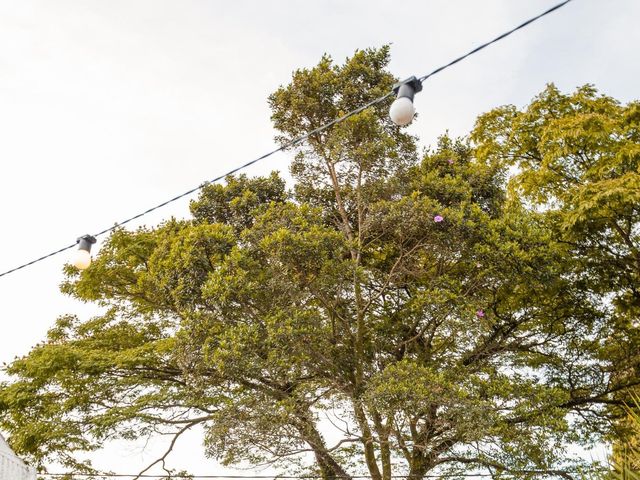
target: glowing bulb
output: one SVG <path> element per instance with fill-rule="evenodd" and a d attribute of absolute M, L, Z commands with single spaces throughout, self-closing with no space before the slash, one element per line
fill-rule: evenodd
<path fill-rule="evenodd" d="M 415 108 L 411 99 L 404 97 L 400 97 L 395 100 L 390 107 L 389 114 L 392 121 L 397 125 L 401 126 L 408 125 L 412 120 L 415 114 Z"/>
<path fill-rule="evenodd" d="M 91 255 L 89 251 L 80 249 L 76 251 L 72 264 L 76 267 L 81 270 L 88 268 L 91 262 Z"/>
<path fill-rule="evenodd" d="M 85 235 L 77 239 L 78 246 L 78 250 L 76 251 L 72 264 L 77 268 L 81 270 L 88 268 L 91 263 L 91 256 L 90 252 L 92 244 L 96 243 L 95 237 L 89 235 Z"/>
<path fill-rule="evenodd" d="M 413 102 L 414 97 L 416 93 L 422 90 L 422 82 L 414 76 L 394 85 L 393 90 L 397 96 L 396 100 L 392 104 L 389 111 L 390 118 L 397 126 L 404 126 L 409 124 L 413 120 L 415 113 L 415 108 Z"/>

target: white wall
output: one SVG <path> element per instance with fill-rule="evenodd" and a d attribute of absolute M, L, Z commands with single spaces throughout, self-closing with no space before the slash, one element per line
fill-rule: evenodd
<path fill-rule="evenodd" d="M 0 480 L 35 480 L 36 476 L 35 471 L 31 468 L 25 465 L 12 451 L 2 436 L 0 434 Z"/>

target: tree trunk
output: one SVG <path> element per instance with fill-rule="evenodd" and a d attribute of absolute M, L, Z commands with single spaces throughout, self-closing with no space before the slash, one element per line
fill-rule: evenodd
<path fill-rule="evenodd" d="M 297 415 L 300 421 L 297 428 L 303 438 L 313 451 L 315 456 L 316 461 L 322 473 L 323 480 L 352 480 L 352 478 L 332 456 L 326 447 L 324 440 L 316 428 L 313 422 L 309 417 L 308 413 L 301 412 Z"/>
<path fill-rule="evenodd" d="M 354 412 L 357 422 L 362 433 L 362 441 L 364 449 L 365 459 L 367 466 L 371 476 L 372 480 L 382 480 L 382 477 L 376 461 L 373 439 L 365 413 L 361 405 L 354 398 L 353 403 Z"/>

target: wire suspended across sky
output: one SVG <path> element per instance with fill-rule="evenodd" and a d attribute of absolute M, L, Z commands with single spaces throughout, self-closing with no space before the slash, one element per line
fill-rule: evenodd
<path fill-rule="evenodd" d="M 408 111 L 407 107 L 413 109 L 412 100 L 415 93 L 420 91 L 424 81 L 476 53 L 566 5 L 573 0 L 564 0 L 536 16 L 531 18 L 487 42 L 480 45 L 461 56 L 421 77 L 411 77 L 397 84 L 391 91 L 307 133 L 285 143 L 280 146 L 219 176 L 203 183 L 193 188 L 133 216 L 121 221 L 90 236 L 81 237 L 86 239 L 101 236 L 150 213 L 200 190 L 206 186 L 217 182 L 228 176 L 243 170 L 277 153 L 292 147 L 306 140 L 315 134 L 323 131 L 361 112 L 374 105 L 381 103 L 396 93 L 399 97 L 393 104 L 405 109 L 399 113 L 405 115 L 398 123 L 402 125 L 409 123 L 413 117 L 413 110 Z M 0 273 L 0 278 L 66 251 L 75 247 L 79 243 L 77 242 L 56 250 L 16 267 Z M 394 120 L 394 112 L 392 107 L 391 115 Z"/>
<path fill-rule="evenodd" d="M 215 480 L 322 480 L 322 475 L 194 475 L 185 476 L 164 474 L 157 475 L 149 474 L 97 474 L 65 473 L 42 473 L 38 475 L 54 479 L 58 478 L 97 479 L 135 479 L 168 480 L 172 479 Z M 503 478 L 516 480 L 521 474 L 537 474 L 542 478 L 560 473 L 576 473 L 580 474 L 601 473 L 607 470 L 601 469 L 597 470 L 530 471 L 509 473 L 500 473 Z M 459 478 L 493 478 L 494 474 L 481 472 L 473 473 L 461 473 L 428 474 L 419 477 L 419 480 Z M 418 480 L 418 478 L 407 475 L 390 475 L 392 480 Z M 355 475 L 349 477 L 354 480 L 372 480 L 372 475 Z"/>

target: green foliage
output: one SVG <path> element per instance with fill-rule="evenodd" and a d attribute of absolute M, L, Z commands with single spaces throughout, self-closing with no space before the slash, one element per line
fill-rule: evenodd
<path fill-rule="evenodd" d="M 613 452 L 609 460 L 608 468 L 596 473 L 588 475 L 583 475 L 583 479 L 598 480 L 636 480 L 640 479 L 640 446 L 637 441 L 640 437 L 640 398 L 635 395 L 631 395 L 631 402 L 625 406 L 626 416 L 622 421 L 618 423 L 618 441 L 614 447 Z"/>
<path fill-rule="evenodd" d="M 208 185 L 191 205 L 194 219 L 112 234 L 89 269 L 81 273 L 68 266 L 64 292 L 104 308 L 94 319 L 59 318 L 44 342 L 6 368 L 12 379 L 0 386 L 0 426 L 10 432 L 12 447 L 40 466 L 53 459 L 80 469 L 74 452 L 95 450 L 111 438 L 138 438 L 163 432 L 178 437 L 191 427 L 202 425 L 206 453 L 226 464 L 273 463 L 291 471 L 313 473 L 330 480 L 364 473 L 377 480 L 403 474 L 419 479 L 430 473 L 488 469 L 496 477 L 566 476 L 568 443 L 593 441 L 609 433 L 626 388 L 638 382 L 635 243 L 637 239 L 637 105 L 622 106 L 586 87 L 568 98 L 551 87 L 524 110 L 502 107 L 480 118 L 470 140 L 442 137 L 434 149 L 418 157 L 415 140 L 389 121 L 385 105 L 371 108 L 295 147 L 292 193 L 276 173 L 264 178 L 229 177 L 225 185 Z M 339 67 L 325 56 L 315 68 L 294 71 L 292 83 L 277 90 L 269 99 L 280 141 L 286 142 L 387 91 L 395 80 L 387 71 L 388 48 L 359 51 Z M 633 249 L 610 222 L 613 218 L 628 236 Z"/>
<path fill-rule="evenodd" d="M 610 475 L 612 479 L 629 480 L 636 480 L 640 479 L 640 398 L 635 395 L 631 395 L 631 401 L 626 407 L 626 417 L 623 421 L 619 423 L 619 431 L 620 437 L 619 441 L 615 444 L 611 460 L 611 466 L 613 471 Z"/>
<path fill-rule="evenodd" d="M 619 391 L 611 403 L 611 416 L 627 417 L 621 404 L 632 401 L 624 391 L 637 385 L 640 368 L 639 330 L 640 302 L 640 102 L 623 105 L 611 98 L 601 95 L 591 86 L 584 86 L 571 95 L 564 95 L 551 85 L 521 112 L 511 106 L 497 109 L 481 117 L 472 136 L 478 144 L 478 154 L 484 161 L 518 167 L 518 174 L 511 181 L 510 187 L 513 192 L 525 196 L 532 208 L 545 210 L 556 239 L 570 246 L 569 254 L 577 261 L 573 273 L 576 282 L 611 307 L 608 336 L 602 338 L 600 357 L 608 359 L 616 367 L 611 379 Z"/>

